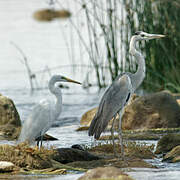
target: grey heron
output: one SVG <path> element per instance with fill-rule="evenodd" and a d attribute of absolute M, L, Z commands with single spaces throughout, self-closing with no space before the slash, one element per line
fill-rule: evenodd
<path fill-rule="evenodd" d="M 81 84 L 81 83 L 70 79 L 60 75 L 53 75 L 50 80 L 48 84 L 48 87 L 51 93 L 55 95 L 56 99 L 56 103 L 52 100 L 44 99 L 39 102 L 33 109 L 31 114 L 30 115 L 24 123 L 19 137 L 19 142 L 27 141 L 31 143 L 33 141 L 37 138 L 38 138 L 37 145 L 39 146 L 39 141 L 41 141 L 41 145 L 40 146 L 42 146 L 43 135 L 45 134 L 52 125 L 55 119 L 56 120 L 60 114 L 62 110 L 62 95 L 61 90 L 58 85 L 57 87 L 55 82 L 70 82 L 74 83 Z"/>
<path fill-rule="evenodd" d="M 94 117 L 90 125 L 89 132 L 88 131 L 89 136 L 94 136 L 95 139 L 99 139 L 101 133 L 105 130 L 107 126 L 109 121 L 113 118 L 114 120 L 116 117 L 118 113 L 119 115 L 119 129 L 118 131 L 121 149 L 121 155 L 124 160 L 124 153 L 123 142 L 121 126 L 122 122 L 122 119 L 124 108 L 127 104 L 130 99 L 130 98 L 133 93 L 140 85 L 145 77 L 145 60 L 143 56 L 140 52 L 136 50 L 136 44 L 138 41 L 145 40 L 155 39 L 165 37 L 164 35 L 156 34 L 150 34 L 142 31 L 138 31 L 131 37 L 129 49 L 129 53 L 135 57 L 137 61 L 138 65 L 138 69 L 137 70 L 134 74 L 129 72 L 128 72 L 118 75 L 114 81 L 105 92 L 100 101 L 100 103 L 97 112 Z M 114 122 L 113 121 L 112 128 L 113 129 Z M 114 144 L 114 138 L 113 140 L 113 146 Z"/>

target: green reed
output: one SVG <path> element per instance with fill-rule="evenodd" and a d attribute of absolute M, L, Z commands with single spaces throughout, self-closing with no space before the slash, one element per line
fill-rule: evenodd
<path fill-rule="evenodd" d="M 118 0 L 98 1 L 92 0 L 87 2 L 82 0 L 82 4 L 86 17 L 89 40 L 87 47 L 89 47 L 88 52 L 91 61 L 94 67 L 96 74 L 98 87 L 102 87 L 109 83 L 109 78 L 112 82 L 119 73 L 126 71 L 135 72 L 137 68 L 136 62 L 133 57 L 129 55 L 129 42 L 132 35 L 135 31 L 140 30 L 151 33 L 161 34 L 165 34 L 166 38 L 158 40 L 149 41 L 140 43 L 140 48 L 146 59 L 146 77 L 142 85 L 143 88 L 149 91 L 157 91 L 167 89 L 173 92 L 180 92 L 180 30 L 180 1 L 178 0 L 170 1 L 172 0 Z"/>

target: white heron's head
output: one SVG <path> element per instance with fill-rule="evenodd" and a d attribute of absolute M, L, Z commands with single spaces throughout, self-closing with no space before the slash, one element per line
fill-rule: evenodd
<path fill-rule="evenodd" d="M 78 84 L 82 84 L 80 82 L 70 79 L 61 75 L 53 75 L 50 80 L 49 83 L 49 88 L 52 89 L 52 86 L 53 88 L 57 81 L 58 82 L 69 82 Z"/>
<path fill-rule="evenodd" d="M 141 31 L 137 31 L 136 33 L 135 31 L 134 38 L 137 40 L 146 40 L 157 39 L 165 37 L 165 35 L 157 34 L 151 34 Z"/>
<path fill-rule="evenodd" d="M 69 82 L 78 84 L 82 84 L 80 82 L 73 80 L 64 76 L 59 75 L 58 78 L 57 76 L 58 81 L 65 82 Z"/>
<path fill-rule="evenodd" d="M 69 82 L 78 84 L 82 84 L 80 82 L 70 79 L 61 75 L 53 75 L 50 80 L 48 84 L 49 90 L 52 92 L 50 93 L 57 94 L 61 94 L 60 90 L 61 89 L 57 86 L 54 85 L 58 82 Z"/>

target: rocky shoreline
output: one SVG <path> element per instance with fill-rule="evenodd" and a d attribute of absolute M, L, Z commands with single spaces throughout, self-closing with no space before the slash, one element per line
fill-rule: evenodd
<path fill-rule="evenodd" d="M 39 149 L 26 143 L 23 143 L 15 145 L 0 145 L 0 174 L 57 174 L 66 174 L 70 172 L 86 172 L 79 180 L 96 178 L 107 179 L 121 179 L 133 180 L 121 168 L 131 168 L 135 167 L 148 168 L 158 168 L 143 160 L 162 157 L 164 161 L 172 163 L 180 162 L 180 107 L 176 98 L 167 92 L 159 92 L 149 96 L 143 97 L 139 97 L 135 96 L 125 110 L 125 115 L 123 119 L 123 137 L 125 141 L 124 145 L 125 149 L 125 161 L 114 157 L 111 136 L 107 135 L 101 137 L 100 141 L 91 146 L 83 147 L 80 145 L 74 145 L 68 148 L 55 148 L 53 147 L 48 149 L 44 148 Z M 0 98 L 0 110 L 1 116 L 0 123 L 1 127 L 0 132 L 0 139 L 12 140 L 16 140 L 21 128 L 21 123 L 20 118 L 12 100 L 1 95 Z M 88 130 L 88 127 L 97 109 L 93 109 L 83 115 L 81 122 L 81 127 L 77 130 Z M 158 141 L 156 149 L 155 149 L 154 145 L 148 145 L 145 143 L 137 143 L 133 140 L 154 140 Z M 117 141 L 116 148 L 120 155 L 120 148 Z M 52 138 L 47 136 L 47 139 L 52 140 Z M 111 126 L 111 121 L 109 124 L 109 129 Z M 118 139 L 116 135 L 114 139 Z"/>

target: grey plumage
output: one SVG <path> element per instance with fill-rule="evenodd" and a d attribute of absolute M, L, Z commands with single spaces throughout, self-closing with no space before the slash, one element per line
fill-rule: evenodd
<path fill-rule="evenodd" d="M 103 96 L 99 106 L 98 111 L 92 121 L 89 130 L 89 136 L 90 136 L 94 135 L 95 139 L 98 139 L 107 126 L 109 121 L 126 105 L 130 97 L 132 86 L 131 88 L 131 84 L 129 76 L 126 74 L 122 74 L 124 75 L 119 75 L 109 88 L 106 91 Z M 118 92 L 121 91 L 121 93 Z"/>

